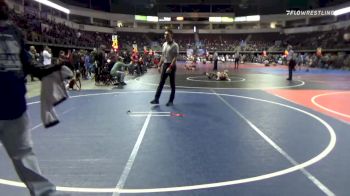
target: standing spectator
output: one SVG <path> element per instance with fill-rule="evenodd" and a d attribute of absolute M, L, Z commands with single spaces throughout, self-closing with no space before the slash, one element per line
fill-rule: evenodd
<path fill-rule="evenodd" d="M 45 47 L 42 54 L 43 58 L 43 65 L 51 65 L 52 63 L 52 58 L 51 49 L 47 46 L 45 46 Z"/>
<path fill-rule="evenodd" d="M 108 53 L 108 58 L 107 56 L 108 60 L 107 61 L 109 70 L 111 70 L 111 69 L 113 66 L 117 61 L 118 56 L 116 52 L 112 49 L 111 48 L 109 55 Z"/>
<path fill-rule="evenodd" d="M 95 84 L 97 84 L 97 86 L 100 82 L 100 77 L 102 70 L 103 66 L 104 66 L 106 61 L 105 58 L 105 50 L 106 46 L 104 45 L 100 45 L 99 49 L 96 51 L 95 56 L 96 67 L 95 76 Z"/>
<path fill-rule="evenodd" d="M 35 47 L 34 46 L 30 46 L 29 54 L 30 54 L 33 61 L 37 61 L 39 60 L 39 56 L 40 56 L 37 52 Z M 34 78 L 34 77 L 31 73 L 30 77 L 31 75 L 31 81 L 35 81 Z"/>
<path fill-rule="evenodd" d="M 79 51 L 77 51 L 74 49 L 73 48 L 72 56 L 74 71 L 79 70 L 80 68 L 80 56 L 78 52 Z"/>
<path fill-rule="evenodd" d="M 129 71 L 131 74 L 132 76 L 136 70 L 136 74 L 140 74 L 141 70 L 139 66 L 139 56 L 137 51 L 135 50 L 134 50 L 131 57 L 132 62 L 133 66 L 130 67 Z"/>
<path fill-rule="evenodd" d="M 73 71 L 74 71 L 73 60 L 72 54 L 71 50 L 68 50 L 66 57 L 67 62 L 66 66 L 68 67 Z"/>
<path fill-rule="evenodd" d="M 299 70 L 303 69 L 302 68 L 303 65 L 304 67 L 304 55 L 300 53 L 299 54 L 297 58 L 297 63 L 299 67 Z"/>
<path fill-rule="evenodd" d="M 87 50 L 84 57 L 84 66 L 86 70 L 86 77 L 87 79 L 91 79 L 91 65 L 90 61 L 91 62 L 90 54 Z"/>
<path fill-rule="evenodd" d="M 238 51 L 237 51 L 234 56 L 234 69 L 238 69 L 239 65 L 240 55 Z"/>
<path fill-rule="evenodd" d="M 213 57 L 214 65 L 213 71 L 217 71 L 218 69 L 218 54 L 215 50 Z"/>

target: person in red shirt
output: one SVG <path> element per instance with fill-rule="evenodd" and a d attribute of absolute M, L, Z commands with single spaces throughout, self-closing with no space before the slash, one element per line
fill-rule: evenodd
<path fill-rule="evenodd" d="M 132 55 L 131 60 L 132 58 L 133 63 L 136 64 L 138 62 L 139 58 L 138 53 L 137 52 L 133 52 Z"/>
<path fill-rule="evenodd" d="M 131 58 L 133 65 L 129 71 L 133 76 L 133 74 L 136 70 L 136 74 L 140 74 L 141 73 L 140 60 L 139 62 L 140 58 L 139 53 L 134 51 L 131 57 Z"/>
<path fill-rule="evenodd" d="M 144 47 L 144 55 L 147 55 L 148 53 L 147 47 Z"/>
<path fill-rule="evenodd" d="M 155 66 L 156 68 L 157 66 L 158 65 L 160 61 L 158 57 L 154 56 L 153 62 Z"/>

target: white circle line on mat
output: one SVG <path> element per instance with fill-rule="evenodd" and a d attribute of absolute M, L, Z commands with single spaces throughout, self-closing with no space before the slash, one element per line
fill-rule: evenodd
<path fill-rule="evenodd" d="M 332 113 L 343 117 L 350 118 L 350 115 L 348 114 L 346 114 L 339 112 L 336 111 L 324 106 L 320 104 L 316 101 L 318 98 L 331 95 L 338 94 L 350 93 L 350 91 L 344 91 L 340 92 L 335 92 L 327 93 L 316 95 L 311 98 L 311 102 L 316 106 L 322 109 Z M 347 104 L 349 103 L 345 103 L 343 104 Z"/>
<path fill-rule="evenodd" d="M 274 89 L 278 89 L 293 88 L 300 87 L 305 85 L 305 82 L 301 80 L 294 80 L 292 81 L 297 81 L 301 83 L 299 84 L 298 84 L 290 86 L 281 86 L 271 87 L 257 88 L 253 88 L 235 87 L 222 87 L 224 88 L 216 87 L 207 87 L 183 86 L 176 85 L 177 88 L 192 89 L 203 89 L 207 90 L 214 89 L 233 89 L 250 90 L 261 90 Z M 139 78 L 137 78 L 133 79 L 141 84 L 149 85 L 154 86 L 158 86 L 158 84 L 146 82 L 140 81 Z M 163 86 L 170 87 L 169 85 L 165 85 Z"/>
<path fill-rule="evenodd" d="M 145 193 L 168 192 L 173 192 L 191 190 L 205 189 L 228 186 L 233 185 L 246 183 L 263 180 L 283 175 L 294 172 L 314 164 L 318 162 L 327 156 L 334 148 L 336 144 L 336 135 L 333 128 L 329 124 L 319 117 L 304 110 L 295 107 L 280 103 L 272 101 L 250 97 L 248 97 L 237 95 L 224 94 L 205 92 L 196 92 L 178 91 L 177 93 L 195 94 L 210 95 L 218 95 L 226 97 L 232 97 L 245 99 L 278 105 L 283 107 L 297 111 L 307 115 L 311 117 L 320 122 L 323 126 L 327 128 L 330 138 L 329 142 L 326 148 L 320 153 L 316 156 L 306 161 L 294 166 L 288 168 L 273 172 L 257 176 L 234 180 L 211 183 L 193 185 L 173 187 L 152 188 L 142 189 L 134 189 L 102 188 L 80 187 L 67 187 L 57 186 L 57 190 L 62 191 L 74 192 L 99 193 L 110 193 L 114 192 L 123 193 Z M 130 93 L 144 93 L 155 92 L 153 91 L 132 91 L 130 92 L 121 92 L 101 93 L 89 94 L 73 96 L 70 98 L 75 98 L 91 96 L 108 95 Z M 1 184 L 19 187 L 25 187 L 24 184 L 16 181 L 12 181 L 4 179 L 0 179 L 0 184 Z"/>

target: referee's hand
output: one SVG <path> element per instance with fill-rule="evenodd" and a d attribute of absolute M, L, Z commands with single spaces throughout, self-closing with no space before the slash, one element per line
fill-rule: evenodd
<path fill-rule="evenodd" d="M 158 66 L 158 72 L 161 73 L 161 66 Z"/>
<path fill-rule="evenodd" d="M 171 73 L 172 69 L 173 68 L 168 67 L 166 70 L 167 75 L 168 74 Z"/>

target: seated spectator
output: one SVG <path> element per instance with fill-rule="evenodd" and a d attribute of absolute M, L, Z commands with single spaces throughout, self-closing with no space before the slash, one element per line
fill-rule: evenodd
<path fill-rule="evenodd" d="M 119 84 L 117 85 L 122 86 L 126 85 L 125 80 L 124 82 L 125 75 L 125 71 L 128 67 L 132 66 L 132 62 L 131 62 L 128 64 L 124 64 L 123 62 L 123 58 L 120 57 L 119 56 L 117 61 L 112 68 L 110 72 L 111 75 L 117 77 L 117 82 L 119 82 L 115 84 Z"/>
<path fill-rule="evenodd" d="M 76 90 L 80 91 L 81 89 L 81 75 L 79 70 L 78 69 L 75 73 L 74 79 L 73 77 L 68 83 L 66 87 L 69 90 Z"/>

